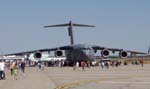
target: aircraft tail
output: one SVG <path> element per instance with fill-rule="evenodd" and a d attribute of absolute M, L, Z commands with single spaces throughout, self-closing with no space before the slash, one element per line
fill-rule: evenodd
<path fill-rule="evenodd" d="M 94 25 L 90 25 L 80 24 L 72 23 L 71 21 L 68 23 L 62 24 L 52 25 L 44 26 L 44 28 L 53 27 L 64 27 L 68 26 L 68 34 L 70 38 L 70 41 L 71 45 L 74 44 L 73 34 L 73 30 L 72 30 L 74 26 L 77 27 L 96 27 Z"/>

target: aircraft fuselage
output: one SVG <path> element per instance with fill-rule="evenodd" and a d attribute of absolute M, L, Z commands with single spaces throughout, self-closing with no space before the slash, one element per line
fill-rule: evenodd
<path fill-rule="evenodd" d="M 66 50 L 65 52 L 67 59 L 67 60 L 72 61 L 90 61 L 94 60 L 94 49 L 93 51 L 92 47 L 83 45 L 76 45 L 72 47 L 74 48 L 70 50 Z"/>

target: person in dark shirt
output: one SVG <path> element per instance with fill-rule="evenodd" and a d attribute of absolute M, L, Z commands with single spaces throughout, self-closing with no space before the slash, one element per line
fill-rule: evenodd
<path fill-rule="evenodd" d="M 24 60 L 21 64 L 21 70 L 24 74 L 25 72 L 25 64 Z"/>

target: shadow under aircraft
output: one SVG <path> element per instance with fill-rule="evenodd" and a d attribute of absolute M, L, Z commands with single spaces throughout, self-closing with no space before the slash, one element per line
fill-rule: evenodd
<path fill-rule="evenodd" d="M 54 52 L 54 56 L 60 57 L 61 56 L 65 55 L 68 62 L 69 61 L 75 62 L 78 61 L 92 61 L 96 58 L 94 56 L 98 50 L 101 54 L 100 56 L 104 58 L 107 58 L 111 55 L 109 54 L 113 54 L 117 52 L 118 53 L 118 57 L 123 58 L 125 58 L 129 56 L 133 56 L 134 54 L 134 56 L 138 54 L 147 55 L 147 53 L 134 51 L 127 50 L 116 48 L 111 48 L 94 45 L 80 44 L 74 44 L 73 31 L 73 27 L 95 27 L 94 25 L 90 25 L 80 24 L 72 23 L 71 21 L 68 23 L 64 24 L 52 25 L 44 26 L 44 28 L 55 27 L 68 27 L 68 34 L 70 38 L 70 45 L 62 46 L 54 48 L 49 48 L 41 49 L 30 51 L 14 53 L 12 53 L 4 55 L 4 56 L 15 55 L 20 55 L 29 57 L 30 54 L 33 53 L 35 58 L 38 59 L 40 59 L 42 57 L 42 53 L 45 52 L 47 52 L 49 55 L 52 51 Z"/>

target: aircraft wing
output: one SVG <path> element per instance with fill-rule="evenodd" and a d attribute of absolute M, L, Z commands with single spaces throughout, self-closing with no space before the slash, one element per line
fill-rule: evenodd
<path fill-rule="evenodd" d="M 30 51 L 21 52 L 15 53 L 5 54 L 5 56 L 14 55 L 24 55 L 33 53 L 38 52 L 48 52 L 58 50 L 71 50 L 72 48 L 72 46 L 70 45 L 66 46 L 65 46 L 53 48 L 48 48 L 36 50 Z"/>
<path fill-rule="evenodd" d="M 48 48 L 36 50 L 30 51 L 21 52 L 15 53 L 5 54 L 4 56 L 14 55 L 18 56 L 19 55 L 27 55 L 32 53 L 41 52 L 49 52 L 59 50 L 70 50 L 74 48 L 74 45 L 66 45 L 68 46 L 64 46 L 53 48 Z M 110 48 L 99 46 L 92 46 L 93 50 L 94 48 L 95 54 L 97 50 L 102 50 L 107 49 L 107 50 L 112 52 L 112 53 L 124 51 L 128 53 L 135 54 L 135 55 L 138 54 L 142 54 L 147 55 L 147 53 L 134 51 L 127 50 L 115 48 Z M 84 47 L 80 47 L 81 50 L 83 48 L 84 50 Z"/>
<path fill-rule="evenodd" d="M 110 51 L 115 52 L 125 51 L 132 54 L 142 54 L 147 55 L 147 53 L 134 51 L 127 50 L 115 48 L 110 48 L 98 46 L 94 46 L 92 47 L 95 51 L 99 50 L 103 50 L 106 49 Z"/>

